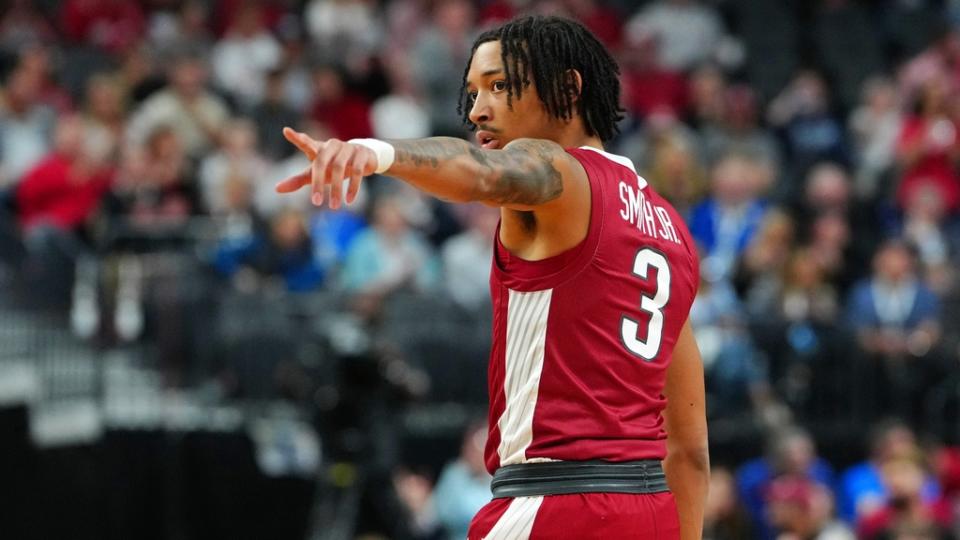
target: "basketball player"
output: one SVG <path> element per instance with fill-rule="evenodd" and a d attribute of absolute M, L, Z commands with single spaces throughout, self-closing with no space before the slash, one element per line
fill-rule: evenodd
<path fill-rule="evenodd" d="M 439 198 L 455 202 L 478 201 L 501 208 L 491 279 L 494 313 L 493 339 L 489 371 L 489 435 L 485 453 L 486 466 L 493 475 L 493 500 L 473 518 L 469 539 L 585 538 L 699 539 L 708 478 L 708 464 L 702 364 L 687 318 L 698 285 L 698 263 L 693 241 L 676 211 L 650 188 L 628 159 L 604 152 L 602 142 L 613 137 L 620 117 L 618 67 L 599 41 L 578 23 L 556 17 L 526 17 L 482 34 L 476 41 L 464 77 L 461 113 L 475 129 L 479 148 L 459 139 L 319 141 L 287 128 L 284 135 L 313 161 L 310 169 L 277 185 L 279 193 L 311 185 L 314 204 L 328 200 L 333 208 L 355 197 L 362 177 L 376 172 L 395 177 Z"/>

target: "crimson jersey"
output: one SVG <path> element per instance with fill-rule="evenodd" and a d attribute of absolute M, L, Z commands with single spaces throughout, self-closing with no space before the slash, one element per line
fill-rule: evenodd
<path fill-rule="evenodd" d="M 490 430 L 485 457 L 489 472 L 509 464 L 555 460 L 593 460 L 620 461 L 665 458 L 666 449 L 662 415 L 667 365 L 698 288 L 698 259 L 692 238 L 676 211 L 647 185 L 627 158 L 586 147 L 567 151 L 585 167 L 591 188 L 591 216 L 587 237 L 577 246 L 556 256 L 540 261 L 526 261 L 511 255 L 499 241 L 498 231 L 490 282 L 494 313 L 492 349 L 489 368 Z"/>

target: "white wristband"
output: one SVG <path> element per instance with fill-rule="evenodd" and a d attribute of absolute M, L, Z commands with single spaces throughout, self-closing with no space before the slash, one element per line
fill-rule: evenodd
<path fill-rule="evenodd" d="M 377 155 L 377 166 L 374 173 L 381 174 L 388 170 L 395 160 L 395 150 L 392 145 L 382 140 L 370 138 L 360 138 L 347 141 L 348 143 L 360 145 L 370 149 Z"/>

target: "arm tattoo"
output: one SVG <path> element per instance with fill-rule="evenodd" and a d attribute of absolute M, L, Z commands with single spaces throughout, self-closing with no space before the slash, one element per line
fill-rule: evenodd
<path fill-rule="evenodd" d="M 536 205 L 546 203 L 559 197 L 563 190 L 562 176 L 554 164 L 558 146 L 554 143 L 539 140 L 527 139 L 513 142 L 509 148 L 501 150 L 482 150 L 461 139 L 446 137 L 436 137 L 428 139 L 391 141 L 395 148 L 395 162 L 438 170 L 451 160 L 469 160 L 481 171 L 475 191 L 476 198 L 500 204 Z"/>

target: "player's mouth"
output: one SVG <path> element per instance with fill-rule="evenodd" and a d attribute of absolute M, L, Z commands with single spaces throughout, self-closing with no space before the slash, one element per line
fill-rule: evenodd
<path fill-rule="evenodd" d="M 476 133 L 476 139 L 482 148 L 490 150 L 500 148 L 500 141 L 494 137 L 493 132 L 481 130 Z"/>

